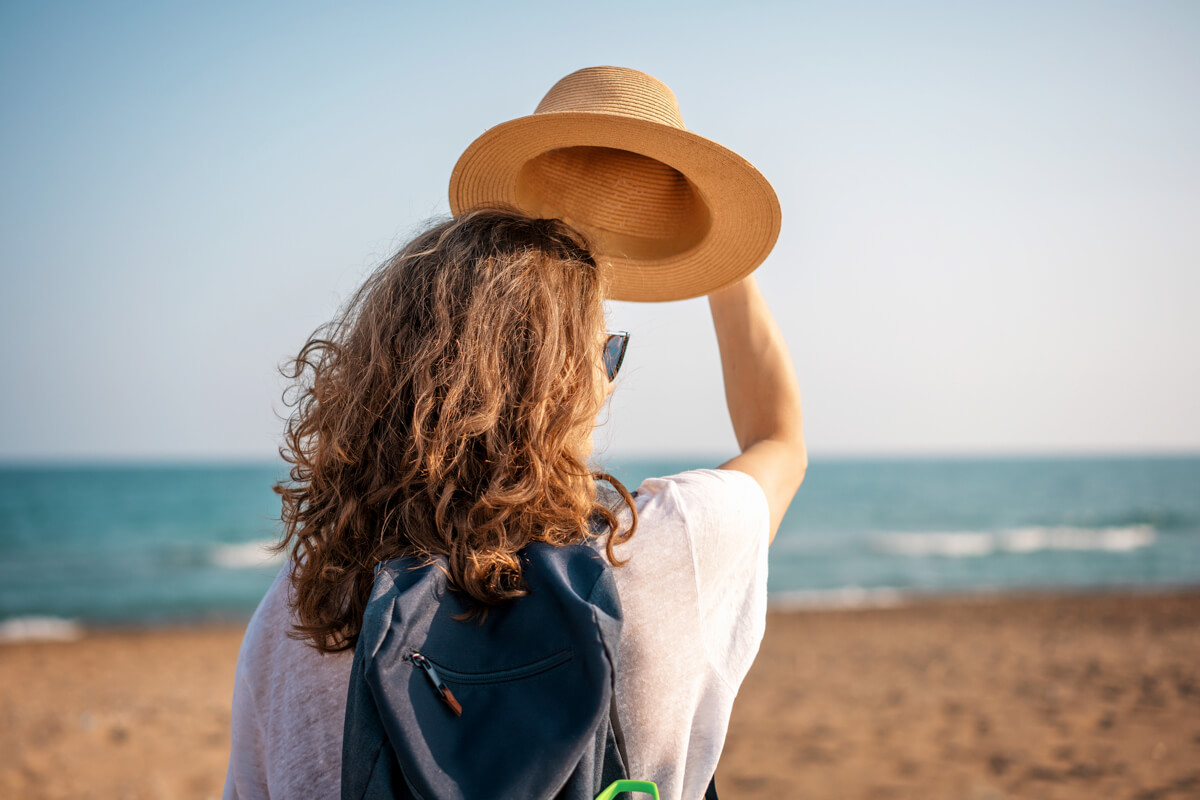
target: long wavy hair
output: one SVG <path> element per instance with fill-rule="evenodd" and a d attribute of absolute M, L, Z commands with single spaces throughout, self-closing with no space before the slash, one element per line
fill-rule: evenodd
<path fill-rule="evenodd" d="M 609 474 L 590 471 L 585 448 L 604 397 L 599 357 L 603 327 L 604 274 L 583 236 L 560 220 L 537 219 L 503 208 L 475 210 L 425 229 L 373 272 L 332 321 L 317 329 L 299 352 L 280 369 L 293 385 L 282 455 L 291 466 L 289 479 L 273 486 L 282 499 L 284 532 L 276 551 L 290 550 L 297 626 L 290 634 L 330 653 L 355 646 L 378 561 L 403 555 L 429 561 L 445 555 L 451 587 L 468 594 L 480 611 L 525 594 L 519 550 L 530 542 L 580 543 L 608 531 L 607 558 L 619 565 L 612 548 L 633 535 L 638 518 L 629 490 Z M 616 510 L 601 500 L 595 481 L 604 479 L 615 487 L 632 515 L 629 529 L 619 533 Z"/>

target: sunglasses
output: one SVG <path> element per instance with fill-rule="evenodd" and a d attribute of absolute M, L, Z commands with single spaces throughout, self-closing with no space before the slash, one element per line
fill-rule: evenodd
<path fill-rule="evenodd" d="M 610 382 L 614 380 L 624 358 L 629 338 L 629 333 L 622 331 L 606 331 L 606 339 L 603 354 L 603 360 L 605 369 Z"/>

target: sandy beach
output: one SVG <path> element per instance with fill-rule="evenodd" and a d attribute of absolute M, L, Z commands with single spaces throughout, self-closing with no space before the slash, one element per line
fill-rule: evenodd
<path fill-rule="evenodd" d="M 1200 797 L 1200 592 L 1165 594 L 1001 597 L 932 601 L 893 609 L 772 612 L 761 652 L 739 696 L 717 782 L 725 800 L 781 798 L 1137 798 L 1141 800 Z M 7 798 L 203 798 L 220 796 L 228 753 L 229 707 L 240 627 L 92 632 L 77 642 L 0 644 L 0 796 Z"/>

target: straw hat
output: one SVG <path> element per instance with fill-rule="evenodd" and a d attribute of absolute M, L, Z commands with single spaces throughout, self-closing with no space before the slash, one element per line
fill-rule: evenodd
<path fill-rule="evenodd" d="M 764 261 L 776 242 L 781 222 L 779 202 L 772 187 L 753 165 L 729 149 L 685 129 L 673 92 L 657 79 L 633 69 L 605 66 L 581 69 L 557 81 L 532 114 L 489 128 L 466 149 L 453 170 L 448 194 L 453 215 L 478 206 L 508 204 L 536 217 L 558 217 L 583 232 L 612 267 L 609 297 L 616 300 L 667 301 L 701 296 L 740 280 Z"/>

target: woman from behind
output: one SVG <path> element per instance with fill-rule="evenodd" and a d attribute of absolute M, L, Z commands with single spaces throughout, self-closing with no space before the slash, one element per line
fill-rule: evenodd
<path fill-rule="evenodd" d="M 594 419 L 614 385 L 603 367 L 605 272 L 580 234 L 565 224 L 501 209 L 476 209 L 426 229 L 371 275 L 334 321 L 311 336 L 292 365 L 299 392 L 281 453 L 292 466 L 289 482 L 281 482 L 286 563 L 249 623 L 237 665 L 226 798 L 335 797 L 339 792 L 343 722 L 352 656 L 377 562 L 400 556 L 447 559 L 451 585 L 486 608 L 522 595 L 520 550 L 530 542 L 594 544 L 613 564 L 625 616 L 616 691 L 631 775 L 658 782 L 663 797 L 696 799 L 703 794 L 720 755 L 734 695 L 758 648 L 765 617 L 765 549 L 803 475 L 798 396 L 781 341 L 751 279 L 710 297 L 726 370 L 726 389 L 743 454 L 719 467 L 644 481 L 635 500 L 619 481 L 589 466 Z M 783 398 L 774 404 L 755 397 L 765 386 Z"/>

